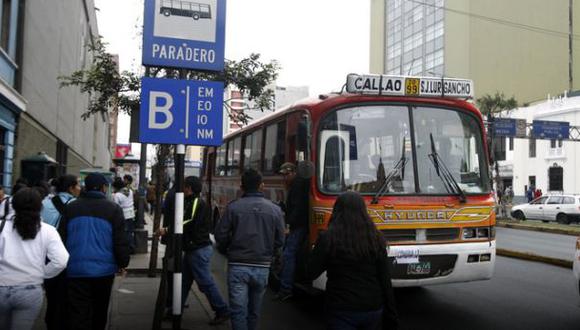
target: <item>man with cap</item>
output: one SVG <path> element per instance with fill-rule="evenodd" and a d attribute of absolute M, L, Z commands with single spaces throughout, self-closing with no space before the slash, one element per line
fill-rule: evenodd
<path fill-rule="evenodd" d="M 69 320 L 71 328 L 78 329 L 104 329 L 107 322 L 109 300 L 115 274 L 119 271 L 123 273 L 129 262 L 129 244 L 124 231 L 124 218 L 122 208 L 106 198 L 108 181 L 102 174 L 91 173 L 84 180 L 84 190 L 78 199 L 68 204 L 64 211 L 61 226 L 63 240 L 70 255 L 67 271 L 67 290 L 69 302 Z"/>
<path fill-rule="evenodd" d="M 286 201 L 284 209 L 286 226 L 290 228 L 287 236 L 282 257 L 282 269 L 280 275 L 280 290 L 276 296 L 277 300 L 284 301 L 292 297 L 292 293 L 294 284 L 296 263 L 296 257 L 299 249 L 307 235 L 308 221 L 309 187 L 309 181 L 298 176 L 296 170 L 296 165 L 288 162 L 281 165 L 279 173 L 283 176 L 287 192 Z"/>

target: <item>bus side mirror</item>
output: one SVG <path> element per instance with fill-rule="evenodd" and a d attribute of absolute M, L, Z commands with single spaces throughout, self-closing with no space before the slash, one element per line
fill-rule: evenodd
<path fill-rule="evenodd" d="M 297 175 L 301 178 L 306 179 L 310 179 L 314 174 L 314 165 L 312 161 L 306 160 L 305 161 L 301 161 L 298 163 L 297 170 Z"/>

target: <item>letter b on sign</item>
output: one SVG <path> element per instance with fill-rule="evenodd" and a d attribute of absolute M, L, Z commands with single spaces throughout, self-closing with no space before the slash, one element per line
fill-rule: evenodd
<path fill-rule="evenodd" d="M 148 129 L 165 129 L 171 126 L 173 122 L 173 116 L 170 110 L 173 104 L 173 97 L 169 93 L 157 91 L 150 91 L 149 98 L 149 112 Z M 158 116 L 158 114 L 162 114 L 164 116 Z"/>

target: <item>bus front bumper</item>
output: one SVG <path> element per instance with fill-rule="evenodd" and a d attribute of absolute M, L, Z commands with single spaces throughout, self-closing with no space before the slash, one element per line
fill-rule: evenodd
<path fill-rule="evenodd" d="M 496 254 L 496 241 L 492 240 L 483 242 L 448 244 L 408 245 L 389 246 L 389 259 L 391 263 L 391 273 L 393 287 L 407 287 L 482 280 L 490 279 L 493 274 Z"/>

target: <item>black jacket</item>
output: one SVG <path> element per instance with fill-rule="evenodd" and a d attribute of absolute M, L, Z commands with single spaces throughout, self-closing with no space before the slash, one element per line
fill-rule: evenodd
<path fill-rule="evenodd" d="M 260 193 L 249 193 L 228 205 L 215 230 L 215 238 L 220 252 L 227 255 L 230 264 L 241 264 L 255 266 L 269 267 L 275 251 L 281 248 L 284 242 L 284 227 L 282 211 L 278 206 L 267 199 Z"/>
<path fill-rule="evenodd" d="M 126 268 L 130 260 L 129 243 L 125 231 L 125 223 L 122 209 L 116 204 L 108 200 L 103 193 L 92 191 L 83 193 L 80 197 L 65 207 L 63 217 L 59 225 L 59 230 L 70 256 L 67 271 L 68 277 L 99 277 L 112 275 L 120 268 Z"/>
<path fill-rule="evenodd" d="M 309 186 L 309 180 L 297 177 L 296 177 L 291 184 L 288 191 L 285 208 L 285 222 L 289 225 L 291 230 L 301 228 L 307 227 L 308 223 Z"/>
<path fill-rule="evenodd" d="M 183 251 L 193 251 L 211 244 L 211 241 L 209 236 L 212 224 L 211 223 L 209 208 L 202 198 L 191 196 L 185 198 L 184 213 L 183 238 Z M 194 206 L 196 199 L 197 201 L 195 212 L 192 217 L 193 206 Z"/>
<path fill-rule="evenodd" d="M 384 308 L 384 329 L 396 329 L 398 322 L 386 250 L 382 248 L 380 257 L 375 259 L 349 258 L 346 253 L 337 252 L 334 258 L 330 253 L 330 245 L 326 233 L 321 233 L 315 246 L 311 253 L 308 265 L 308 273 L 313 281 L 325 271 L 327 272 L 326 295 L 326 307 L 331 310 L 342 311 L 371 311 Z"/>

